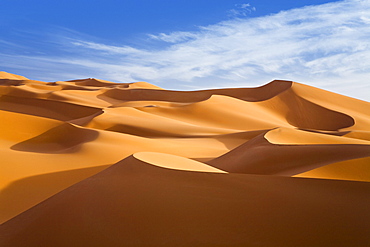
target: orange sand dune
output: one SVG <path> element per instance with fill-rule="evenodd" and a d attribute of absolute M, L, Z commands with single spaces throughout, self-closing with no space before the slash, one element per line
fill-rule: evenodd
<path fill-rule="evenodd" d="M 266 137 L 270 132 L 264 135 L 262 134 L 256 137 L 225 154 L 215 159 L 208 162 L 210 165 L 229 172 L 237 173 L 258 174 L 291 176 L 303 172 L 332 163 L 350 159 L 360 158 L 370 156 L 370 145 L 362 144 L 300 144 L 276 144 L 270 143 Z M 279 137 L 284 140 L 284 136 Z"/>
<path fill-rule="evenodd" d="M 352 159 L 334 163 L 324 166 L 295 175 L 295 177 L 321 178 L 326 179 L 339 179 L 344 180 L 365 181 L 370 182 L 370 178 L 368 175 L 370 172 L 370 157 L 356 159 Z"/>
<path fill-rule="evenodd" d="M 174 91 L 152 90 L 148 88 L 131 90 L 129 91 L 118 88 L 107 90 L 102 96 L 108 97 L 119 100 L 128 101 L 159 101 L 182 102 L 197 102 L 205 100 L 214 95 L 224 95 L 248 101 L 260 101 L 268 99 L 290 88 L 293 82 L 283 81 L 274 81 L 266 85 L 256 88 L 228 89 L 206 90 L 188 92 Z"/>
<path fill-rule="evenodd" d="M 294 82 L 277 80 L 256 88 L 238 88 L 191 91 L 169 91 L 146 82 L 118 83 L 92 78 L 65 81 L 47 82 L 37 81 L 5 72 L 0 73 L 0 246 L 366 246 L 370 244 L 370 216 L 368 208 L 370 193 L 370 103 Z"/>
<path fill-rule="evenodd" d="M 17 80 L 27 80 L 29 79 L 23 76 L 17 75 L 2 71 L 0 71 L 0 79 L 4 79 Z"/>
<path fill-rule="evenodd" d="M 161 167 L 161 162 L 153 153 L 141 153 L 128 157 L 102 172 L 75 185 L 50 198 L 24 213 L 0 226 L 0 246 L 96 246 L 366 246 L 370 239 L 368 232 L 370 213 L 368 209 L 370 183 L 326 180 L 305 179 L 271 176 L 262 176 L 243 174 L 226 174 L 215 172 L 184 171 Z M 176 166 L 187 165 L 186 161 L 175 160 Z"/>

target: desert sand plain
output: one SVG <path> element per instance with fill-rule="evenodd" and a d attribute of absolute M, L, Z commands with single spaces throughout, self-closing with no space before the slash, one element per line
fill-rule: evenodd
<path fill-rule="evenodd" d="M 146 82 L 116 83 L 92 78 L 66 81 L 46 82 L 31 80 L 21 76 L 0 71 L 0 246 L 244 246 L 370 246 L 370 103 L 291 81 L 273 81 L 261 87 L 188 91 L 169 91 Z"/>

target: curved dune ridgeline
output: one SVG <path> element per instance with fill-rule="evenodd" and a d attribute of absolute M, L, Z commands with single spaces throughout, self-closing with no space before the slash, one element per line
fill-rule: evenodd
<path fill-rule="evenodd" d="M 370 246 L 370 103 L 358 100 L 295 82 L 276 80 L 256 88 L 235 88 L 192 91 L 169 91 L 146 82 L 118 83 L 92 78 L 65 81 L 47 82 L 30 80 L 25 77 L 0 71 L 0 246 L 64 246 L 340 246 Z"/>

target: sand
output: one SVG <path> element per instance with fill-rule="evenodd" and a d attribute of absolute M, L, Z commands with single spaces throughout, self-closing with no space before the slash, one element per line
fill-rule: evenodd
<path fill-rule="evenodd" d="M 30 80 L 25 77 L 0 71 L 0 246 L 366 246 L 370 245 L 370 112 L 370 103 L 291 81 L 273 81 L 257 88 L 238 88 L 192 91 L 169 91 L 146 82 L 117 83 L 91 78 L 66 81 L 46 82 Z"/>

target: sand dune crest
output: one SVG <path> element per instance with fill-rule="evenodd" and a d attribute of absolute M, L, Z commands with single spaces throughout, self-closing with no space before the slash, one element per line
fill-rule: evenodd
<path fill-rule="evenodd" d="M 132 155 L 136 158 L 144 162 L 158 166 L 171 169 L 191 171 L 206 172 L 225 173 L 224 171 L 217 169 L 200 162 L 178 156 L 167 154 L 151 152 L 139 152 Z"/>
<path fill-rule="evenodd" d="M 0 79 L 5 79 L 20 80 L 28 80 L 27 78 L 23 76 L 17 75 L 2 71 L 0 71 Z"/>

